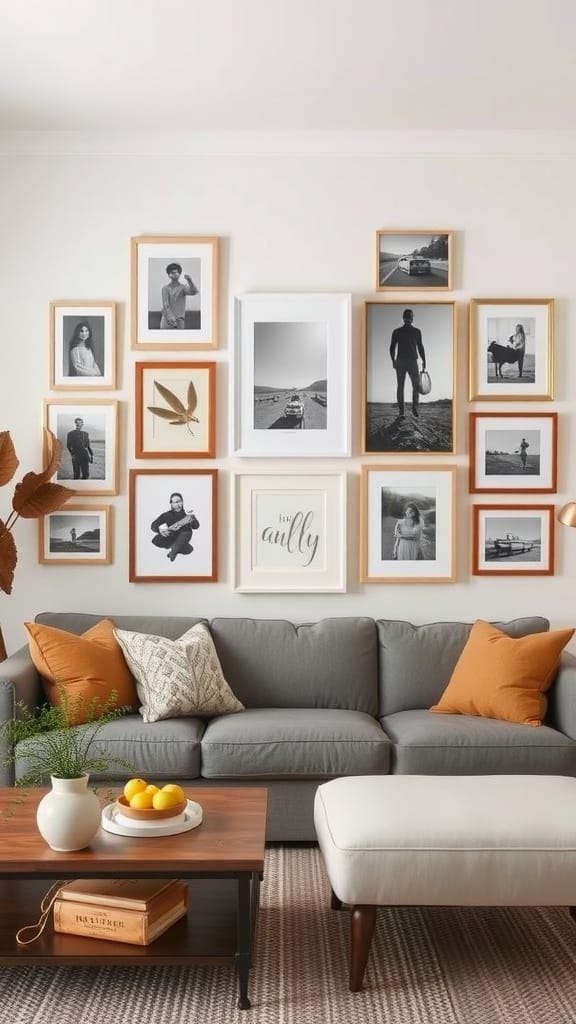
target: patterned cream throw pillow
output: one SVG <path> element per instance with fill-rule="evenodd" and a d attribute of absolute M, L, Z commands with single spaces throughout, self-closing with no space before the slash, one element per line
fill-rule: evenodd
<path fill-rule="evenodd" d="M 244 710 L 244 706 L 236 698 L 224 677 L 211 635 L 203 624 L 198 623 L 175 641 L 161 636 L 114 629 L 114 634 L 121 648 L 128 666 L 136 681 L 136 687 L 141 704 L 140 713 L 144 721 L 149 723 L 164 719 L 191 716 L 215 716 Z"/>

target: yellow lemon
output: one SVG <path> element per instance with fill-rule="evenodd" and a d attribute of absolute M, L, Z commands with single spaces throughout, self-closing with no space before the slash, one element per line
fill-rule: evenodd
<path fill-rule="evenodd" d="M 175 806 L 180 803 L 180 798 L 177 793 L 169 792 L 163 789 L 154 794 L 152 806 L 157 810 L 167 809 Z"/>
<path fill-rule="evenodd" d="M 133 795 L 129 802 L 131 808 L 138 809 L 138 810 L 149 809 L 153 807 L 153 803 L 154 795 L 145 790 L 137 792 Z"/>
<path fill-rule="evenodd" d="M 183 790 L 179 785 L 175 784 L 167 784 L 162 787 L 162 792 L 166 792 L 171 793 L 177 795 L 177 802 L 180 802 L 186 799 L 185 794 Z"/>
<path fill-rule="evenodd" d="M 132 778 L 125 785 L 123 791 L 124 796 L 129 803 L 130 803 L 132 797 L 137 793 L 145 790 L 147 786 L 146 780 L 139 778 Z"/>
<path fill-rule="evenodd" d="M 159 791 L 159 787 L 153 784 L 148 784 L 144 792 L 153 794 L 152 795 L 152 796 L 157 792 Z"/>

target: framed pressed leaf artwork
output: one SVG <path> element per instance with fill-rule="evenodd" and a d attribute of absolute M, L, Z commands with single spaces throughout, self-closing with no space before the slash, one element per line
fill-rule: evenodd
<path fill-rule="evenodd" d="M 216 364 L 211 362 L 137 362 L 135 379 L 136 435 L 136 458 L 212 458 L 215 454 L 215 380 Z"/>

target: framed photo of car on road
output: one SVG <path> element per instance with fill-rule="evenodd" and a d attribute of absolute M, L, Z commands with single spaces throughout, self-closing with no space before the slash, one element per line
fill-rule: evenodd
<path fill-rule="evenodd" d="M 363 417 L 362 440 L 364 454 L 398 453 L 453 453 L 455 449 L 455 329 L 456 306 L 454 302 L 413 300 L 401 302 L 378 301 L 365 303 L 363 350 Z"/>
<path fill-rule="evenodd" d="M 553 399 L 554 300 L 550 298 L 524 299 L 498 299 L 471 299 L 470 304 L 470 369 L 469 396 L 471 401 L 482 400 L 527 400 L 540 401 Z"/>
<path fill-rule="evenodd" d="M 236 456 L 303 457 L 338 457 L 351 455 L 350 366 L 351 354 L 351 295 L 342 293 L 253 293 L 236 297 L 235 308 L 234 401 L 232 450 Z"/>
<path fill-rule="evenodd" d="M 554 575 L 554 519 L 555 507 L 551 505 L 518 506 L 502 505 L 474 505 L 473 510 L 473 575 L 484 576 L 512 575 L 517 576 Z"/>
<path fill-rule="evenodd" d="M 557 438 L 558 414 L 522 413 L 505 412 L 500 414 L 484 413 L 470 413 L 470 471 L 469 484 L 471 493 L 554 493 L 557 489 Z"/>
<path fill-rule="evenodd" d="M 376 287 L 378 291 L 391 290 L 397 291 L 402 289 L 447 291 L 453 288 L 453 232 L 446 231 L 382 229 L 376 232 L 376 256 L 377 278 Z"/>

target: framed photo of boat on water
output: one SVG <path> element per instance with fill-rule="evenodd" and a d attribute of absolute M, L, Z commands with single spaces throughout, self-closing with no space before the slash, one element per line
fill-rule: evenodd
<path fill-rule="evenodd" d="M 517 576 L 554 575 L 554 505 L 519 506 L 501 505 L 474 505 L 473 510 L 473 575 L 512 575 Z"/>
<path fill-rule="evenodd" d="M 470 473 L 469 484 L 471 493 L 555 493 L 557 489 L 557 435 L 558 413 L 507 413 L 470 413 Z"/>

